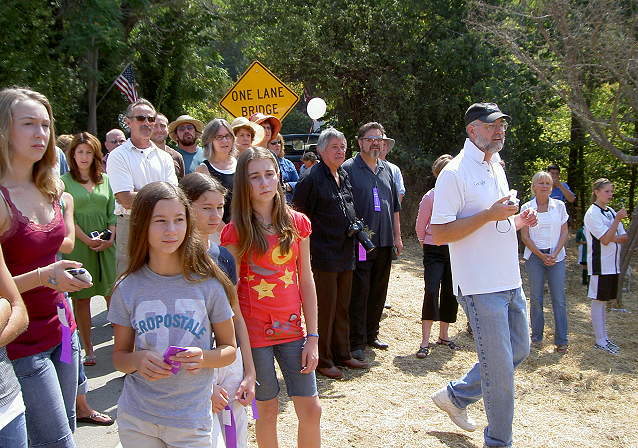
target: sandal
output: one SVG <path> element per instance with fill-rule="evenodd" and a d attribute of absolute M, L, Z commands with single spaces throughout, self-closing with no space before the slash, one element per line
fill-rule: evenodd
<path fill-rule="evenodd" d="M 89 355 L 85 356 L 83 363 L 84 366 L 95 366 L 96 364 L 96 356 L 94 355 Z"/>
<path fill-rule="evenodd" d="M 438 345 L 443 345 L 448 347 L 452 350 L 459 350 L 462 348 L 453 341 L 451 340 L 447 340 L 439 338 L 436 343 Z"/>
<path fill-rule="evenodd" d="M 555 350 L 556 353 L 558 353 L 562 354 L 567 353 L 568 349 L 568 345 L 564 344 L 566 345 L 556 345 Z"/>
<path fill-rule="evenodd" d="M 84 423 L 91 424 L 99 426 L 111 426 L 114 422 L 111 417 L 105 414 L 101 413 L 97 411 L 93 411 L 89 416 L 85 417 L 80 417 L 75 420 L 79 423 Z"/>
<path fill-rule="evenodd" d="M 430 346 L 429 345 L 425 347 L 421 346 L 417 352 L 416 353 L 416 357 L 420 359 L 426 358 L 429 354 L 430 350 Z"/>

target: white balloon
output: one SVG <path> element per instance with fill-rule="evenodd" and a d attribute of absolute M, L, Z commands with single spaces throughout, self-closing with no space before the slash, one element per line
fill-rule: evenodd
<path fill-rule="evenodd" d="M 317 120 L 325 115 L 327 108 L 325 101 L 322 98 L 316 97 L 310 100 L 307 105 L 307 112 L 310 118 Z"/>

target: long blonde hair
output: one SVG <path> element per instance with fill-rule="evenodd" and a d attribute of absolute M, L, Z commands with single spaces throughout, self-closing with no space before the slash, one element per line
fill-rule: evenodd
<path fill-rule="evenodd" d="M 45 96 L 37 92 L 24 88 L 13 87 L 0 90 L 0 179 L 4 178 L 11 168 L 12 151 L 10 145 L 10 136 L 13 123 L 13 110 L 16 105 L 22 102 L 32 100 L 40 103 L 46 108 L 50 122 L 50 133 L 45 152 L 42 158 L 33 164 L 32 173 L 32 180 L 39 191 L 46 197 L 53 201 L 57 199 L 61 192 L 60 184 L 55 177 L 51 175 L 52 169 L 56 166 L 58 159 L 55 144 L 54 122 L 51 105 Z"/>
<path fill-rule="evenodd" d="M 127 269 L 118 279 L 118 283 L 129 275 L 141 269 L 149 260 L 149 251 L 148 232 L 154 209 L 159 200 L 172 199 L 177 199 L 185 208 L 187 228 L 184 240 L 177 250 L 182 263 L 182 274 L 188 282 L 198 282 L 210 278 L 217 278 L 224 288 L 231 306 L 235 307 L 238 303 L 235 287 L 223 271 L 212 259 L 208 254 L 206 246 L 202 237 L 195 229 L 189 200 L 181 189 L 167 182 L 152 182 L 141 189 L 135 197 L 132 208 L 130 222 L 130 234 L 136 237 L 130 239 L 128 248 L 129 262 Z"/>
<path fill-rule="evenodd" d="M 268 245 L 264 231 L 253 213 L 251 201 L 251 188 L 248 177 L 248 166 L 250 161 L 263 159 L 271 161 L 279 179 L 280 176 L 279 167 L 274 156 L 268 149 L 253 146 L 244 151 L 239 157 L 234 178 L 233 195 L 231 208 L 232 212 L 232 219 L 239 238 L 238 254 L 241 259 L 247 252 L 252 250 L 259 254 L 264 254 L 268 249 Z M 279 183 L 274 199 L 274 204 L 272 216 L 272 222 L 275 232 L 279 237 L 282 254 L 288 253 L 291 248 L 293 242 L 299 235 L 293 224 L 290 209 L 287 205 L 281 183 Z"/>

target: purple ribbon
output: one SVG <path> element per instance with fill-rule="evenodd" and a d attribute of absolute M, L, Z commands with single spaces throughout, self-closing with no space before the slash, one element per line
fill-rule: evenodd
<path fill-rule="evenodd" d="M 66 312 L 65 308 L 63 304 L 57 304 L 58 317 L 61 325 L 62 335 L 61 346 L 60 361 L 68 364 L 72 364 L 73 360 L 72 351 L 72 342 L 71 333 L 68 321 L 66 316 Z"/>
<path fill-rule="evenodd" d="M 253 419 L 256 420 L 259 418 L 257 406 L 256 399 L 253 399 L 252 402 L 252 411 Z"/>
<path fill-rule="evenodd" d="M 235 422 L 233 413 L 231 407 L 227 404 L 224 409 L 230 414 L 230 425 L 227 425 L 224 421 L 225 436 L 226 444 L 226 448 L 237 448 L 237 435 Z"/>
<path fill-rule="evenodd" d="M 372 188 L 373 196 L 373 201 L 374 209 L 377 213 L 381 211 L 381 205 L 378 190 L 376 186 Z"/>
<path fill-rule="evenodd" d="M 366 261 L 367 259 L 367 254 L 365 249 L 361 243 L 358 243 L 358 261 Z"/>

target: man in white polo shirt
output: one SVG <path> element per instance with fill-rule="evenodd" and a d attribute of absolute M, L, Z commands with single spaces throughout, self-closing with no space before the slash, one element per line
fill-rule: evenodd
<path fill-rule="evenodd" d="M 514 406 L 514 368 L 529 355 L 529 337 L 525 297 L 522 291 L 518 259 L 516 231 L 522 227 L 536 225 L 536 212 L 530 208 L 519 214 L 517 201 L 510 201 L 509 186 L 497 152 L 503 148 L 508 117 L 493 103 L 476 103 L 469 107 L 465 115 L 467 138 L 462 151 L 446 166 L 437 179 L 431 224 L 434 244 L 449 244 L 454 293 L 467 315 L 474 333 L 478 361 L 469 372 L 432 395 L 432 399 L 438 407 L 447 412 L 454 423 L 465 430 L 473 431 L 477 425 L 467 416 L 466 407 L 483 397 L 488 426 L 484 432 L 485 446 L 510 447 L 512 442 L 512 426 Z"/>
<path fill-rule="evenodd" d="M 170 155 L 156 146 L 150 139 L 153 131 L 156 114 L 155 108 L 148 100 L 140 99 L 128 106 L 126 113 L 126 122 L 130 130 L 130 138 L 111 152 L 108 159 L 107 170 L 111 187 L 116 199 L 116 204 L 114 212 L 117 216 L 116 244 L 117 264 L 118 275 L 124 272 L 128 264 L 128 245 L 130 212 L 135 196 L 140 189 L 149 183 L 157 181 L 164 181 L 177 185 L 178 181 L 175 173 L 173 161 Z"/>

